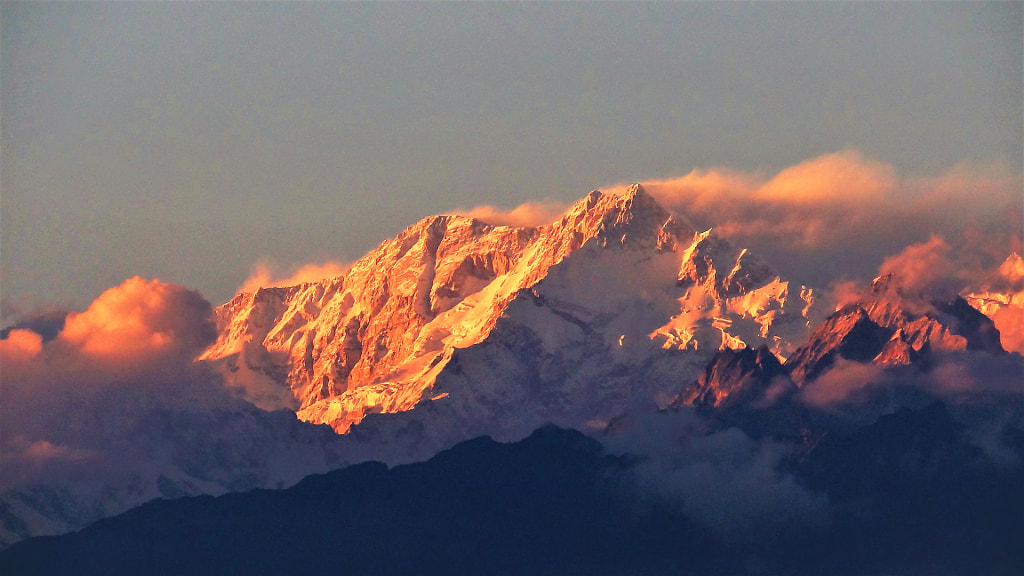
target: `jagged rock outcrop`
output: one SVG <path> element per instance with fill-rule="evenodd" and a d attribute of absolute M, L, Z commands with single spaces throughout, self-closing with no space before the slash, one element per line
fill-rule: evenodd
<path fill-rule="evenodd" d="M 683 388 L 669 403 L 670 408 L 692 405 L 701 408 L 719 408 L 724 409 L 737 404 L 754 404 L 771 401 L 776 397 L 796 387 L 775 355 L 762 346 L 756 349 L 725 350 L 718 352 L 701 374 L 699 379 Z"/>
<path fill-rule="evenodd" d="M 868 362 L 879 354 L 891 336 L 890 332 L 872 320 L 864 309 L 856 305 L 848 305 L 830 316 L 815 329 L 809 341 L 799 348 L 787 363 L 795 382 L 802 382 L 812 380 L 831 367 L 840 356 L 852 361 Z"/>
<path fill-rule="evenodd" d="M 247 398 L 265 408 L 290 408 L 306 421 L 329 424 L 341 433 L 373 412 L 405 412 L 421 401 L 446 398 L 465 386 L 466 374 L 473 373 L 475 395 L 499 392 L 484 382 L 499 380 L 512 389 L 500 392 L 506 398 L 520 394 L 523 381 L 509 382 L 507 374 L 538 378 L 537 383 L 560 383 L 542 403 L 553 411 L 582 403 L 575 396 L 607 395 L 609 408 L 632 402 L 640 373 L 656 379 L 640 396 L 648 400 L 692 378 L 716 350 L 765 345 L 782 358 L 791 353 L 816 322 L 813 292 L 805 287 L 793 292 L 764 261 L 708 231 L 698 232 L 659 205 L 636 184 L 621 196 L 591 192 L 550 225 L 533 228 L 494 226 L 463 216 L 436 216 L 422 220 L 360 259 L 342 277 L 292 287 L 265 289 L 239 295 L 216 310 L 220 337 L 200 358 L 220 365 L 229 383 L 243 389 Z M 481 359 L 505 347 L 501 369 L 476 369 Z M 631 383 L 615 375 L 629 370 Z M 486 342 L 491 344 L 478 353 L 470 351 Z"/>
<path fill-rule="evenodd" d="M 932 353 L 978 350 L 996 354 L 1005 353 L 1000 344 L 999 333 L 990 319 L 972 307 L 960 296 L 948 301 L 932 300 L 921 294 L 907 293 L 894 276 L 886 275 L 875 279 L 856 302 L 848 304 L 828 317 L 814 332 L 808 342 L 799 348 L 785 364 L 795 381 L 799 384 L 813 380 L 829 369 L 840 359 L 891 366 L 917 364 Z"/>

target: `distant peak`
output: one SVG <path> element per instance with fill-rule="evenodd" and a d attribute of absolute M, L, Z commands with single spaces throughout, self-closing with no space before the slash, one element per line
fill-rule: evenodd
<path fill-rule="evenodd" d="M 647 193 L 642 186 L 638 183 L 632 183 L 627 189 L 624 195 L 627 198 L 631 198 L 639 196 L 647 196 Z"/>
<path fill-rule="evenodd" d="M 1011 282 L 1018 282 L 1024 279 L 1024 259 L 1014 250 L 1007 259 L 998 267 L 998 274 Z"/>
<path fill-rule="evenodd" d="M 877 285 L 880 286 L 886 286 L 892 282 L 894 277 L 893 273 L 886 273 L 874 278 L 871 284 L 873 286 Z"/>
<path fill-rule="evenodd" d="M 634 183 L 622 194 L 605 194 L 598 190 L 594 190 L 579 200 L 568 210 L 566 214 L 594 214 L 642 212 L 648 212 L 652 211 L 660 215 L 664 212 L 666 219 L 668 214 L 660 204 L 644 190 L 640 184 Z"/>
<path fill-rule="evenodd" d="M 902 283 L 900 278 L 893 273 L 887 273 L 879 276 L 872 280 L 871 284 L 864 293 L 865 296 L 892 293 L 902 294 Z"/>
<path fill-rule="evenodd" d="M 630 214 L 634 217 L 639 217 L 656 221 L 660 225 L 670 216 L 669 212 L 663 207 L 637 183 L 630 186 L 624 195 L 620 197 L 610 208 L 623 214 Z"/>
<path fill-rule="evenodd" d="M 660 211 L 664 211 L 664 208 L 638 183 L 633 183 L 627 190 L 623 197 L 623 203 L 627 206 L 633 206 L 655 207 Z"/>
<path fill-rule="evenodd" d="M 595 189 L 588 193 L 586 196 L 574 203 L 568 212 L 583 213 L 588 212 L 592 210 L 606 199 L 606 196 L 600 191 Z"/>

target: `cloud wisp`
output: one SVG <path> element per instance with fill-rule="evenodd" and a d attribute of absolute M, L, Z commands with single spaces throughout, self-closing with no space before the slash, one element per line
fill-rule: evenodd
<path fill-rule="evenodd" d="M 458 208 L 452 211 L 453 214 L 471 217 L 495 226 L 537 227 L 552 223 L 568 208 L 567 204 L 551 200 L 540 200 L 542 201 L 528 202 L 524 203 L 511 209 L 506 209 L 489 205 L 478 206 L 470 209 Z"/>
<path fill-rule="evenodd" d="M 268 262 L 259 262 L 254 266 L 250 275 L 243 283 L 236 292 L 252 292 L 260 288 L 285 287 L 341 276 L 348 270 L 349 264 L 331 261 L 320 264 L 313 263 L 289 267 L 285 272 L 275 270 L 275 266 Z"/>

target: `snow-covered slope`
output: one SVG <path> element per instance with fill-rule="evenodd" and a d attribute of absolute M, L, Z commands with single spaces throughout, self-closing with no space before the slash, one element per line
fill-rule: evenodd
<path fill-rule="evenodd" d="M 1024 259 L 1014 251 L 981 285 L 960 293 L 971 305 L 992 319 L 1000 334 L 1002 346 L 1007 350 L 1024 354 Z"/>
<path fill-rule="evenodd" d="M 357 261 L 344 276 L 315 283 L 243 293 L 217 309 L 220 336 L 201 358 L 219 364 L 230 384 L 243 388 L 248 399 L 264 408 L 292 408 L 305 421 L 328 424 L 341 433 L 370 413 L 407 411 L 422 401 L 469 402 L 459 410 L 474 412 L 477 418 L 495 418 L 487 404 L 497 397 L 569 426 L 581 418 L 606 416 L 632 402 L 652 402 L 698 372 L 717 349 L 766 345 L 782 359 L 789 355 L 817 322 L 812 290 L 792 288 L 759 258 L 709 231 L 698 231 L 662 208 L 636 184 L 621 196 L 590 192 L 552 224 L 536 228 L 494 226 L 462 216 L 436 216 L 422 220 Z M 540 396 L 525 394 L 525 382 L 535 382 Z"/>

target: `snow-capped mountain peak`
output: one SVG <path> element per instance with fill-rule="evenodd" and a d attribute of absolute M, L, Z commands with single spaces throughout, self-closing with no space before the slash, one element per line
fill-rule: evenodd
<path fill-rule="evenodd" d="M 542 344 L 540 351 L 518 350 L 516 362 L 538 362 L 530 354 L 545 353 L 553 363 L 572 363 L 594 355 L 595 383 L 624 365 L 702 365 L 715 350 L 765 344 L 783 359 L 807 334 L 814 323 L 813 292 L 804 288 L 791 296 L 788 283 L 752 252 L 736 247 L 710 230 L 699 232 L 661 206 L 638 184 L 618 196 L 591 191 L 551 224 L 534 228 L 497 226 L 463 216 L 433 216 L 421 220 L 355 262 L 343 276 L 311 284 L 240 294 L 217 310 L 220 338 L 200 359 L 218 363 L 229 382 L 262 408 L 292 408 L 306 421 L 330 424 L 341 433 L 370 413 L 409 411 L 419 402 L 468 393 L 453 391 L 452 360 L 456 351 L 502 340 L 515 325 Z M 649 401 L 663 391 L 656 386 L 640 393 L 610 392 L 607 409 L 644 397 Z M 474 354 L 458 353 L 463 364 Z M 500 323 L 502 334 L 491 334 Z"/>

